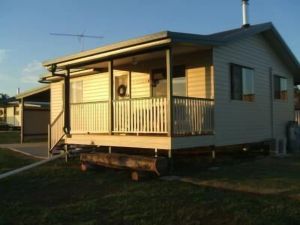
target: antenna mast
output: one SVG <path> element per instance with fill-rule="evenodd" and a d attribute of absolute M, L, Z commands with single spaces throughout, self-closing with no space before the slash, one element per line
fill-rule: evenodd
<path fill-rule="evenodd" d="M 78 34 L 62 33 L 50 33 L 50 35 L 57 36 L 64 36 L 73 37 L 77 37 L 79 44 L 80 42 L 81 47 L 81 51 L 85 50 L 84 49 L 84 39 L 87 38 L 102 39 L 103 37 L 104 36 L 89 35 L 85 35 L 84 32 L 82 34 Z"/>

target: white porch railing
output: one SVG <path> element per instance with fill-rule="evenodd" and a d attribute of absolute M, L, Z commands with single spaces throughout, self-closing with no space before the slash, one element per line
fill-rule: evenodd
<path fill-rule="evenodd" d="M 70 106 L 70 110 L 71 118 L 70 116 L 71 124 L 71 133 L 107 133 L 108 131 L 108 109 L 109 105 L 108 101 L 98 101 L 98 102 L 76 103 L 71 103 Z"/>
<path fill-rule="evenodd" d="M 49 124 L 48 136 L 49 134 L 48 140 L 49 144 L 48 149 L 49 147 L 49 151 L 52 150 L 53 146 L 54 148 L 60 140 L 61 140 L 64 135 L 63 126 L 64 128 L 64 113 L 62 110 L 51 124 Z"/>
<path fill-rule="evenodd" d="M 120 100 L 114 100 L 113 103 L 113 133 L 156 133 L 158 134 L 167 133 L 167 101 L 165 97 L 160 97 L 156 98 L 143 98 Z"/>
<path fill-rule="evenodd" d="M 204 134 L 212 134 L 214 129 L 214 119 L 213 115 L 214 111 L 214 100 L 208 99 L 195 98 L 187 97 L 173 97 L 173 108 L 174 112 L 173 117 L 174 123 L 173 125 L 174 135 L 186 135 L 191 134 L 189 135 Z"/>
<path fill-rule="evenodd" d="M 161 134 L 168 134 L 167 117 L 167 97 L 157 97 L 155 98 L 143 98 L 116 100 L 112 102 L 113 109 L 112 120 L 113 124 L 112 129 L 112 133 Z M 185 97 L 173 97 L 173 134 L 178 136 L 183 135 L 193 135 L 212 134 L 214 129 L 213 119 L 214 105 L 214 101 L 210 99 L 206 99 Z M 101 102 L 79 103 L 72 103 L 70 108 L 71 116 L 71 133 L 109 133 L 109 101 L 99 101 Z"/>

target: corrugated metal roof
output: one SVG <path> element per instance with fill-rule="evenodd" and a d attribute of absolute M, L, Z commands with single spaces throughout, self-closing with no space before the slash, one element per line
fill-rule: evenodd
<path fill-rule="evenodd" d="M 227 43 L 251 36 L 260 33 L 264 33 L 266 37 L 270 39 L 270 44 L 275 44 L 273 45 L 277 48 L 277 52 L 282 55 L 282 59 L 286 61 L 290 66 L 294 67 L 293 70 L 296 74 L 300 72 L 300 67 L 299 62 L 278 32 L 271 22 L 267 22 L 269 23 L 264 23 L 225 31 L 207 35 L 193 34 L 177 32 L 168 31 L 164 31 L 124 41 L 94 49 L 75 54 L 62 57 L 51 60 L 46 61 L 42 64 L 45 66 L 48 66 L 59 63 L 82 58 L 119 49 L 125 48 L 155 41 L 166 39 L 171 39 L 172 43 L 189 43 L 201 45 L 213 46 L 217 46 L 227 44 Z"/>
<path fill-rule="evenodd" d="M 19 99 L 23 98 L 36 94 L 49 90 L 50 90 L 50 85 L 44 85 L 42 86 L 28 90 L 19 94 L 14 97 L 15 99 Z"/>

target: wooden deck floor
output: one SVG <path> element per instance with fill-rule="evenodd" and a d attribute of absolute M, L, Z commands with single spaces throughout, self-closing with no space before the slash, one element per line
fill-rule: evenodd
<path fill-rule="evenodd" d="M 64 141 L 68 144 L 93 145 L 102 146 L 125 147 L 138 148 L 149 148 L 165 150 L 176 149 L 190 148 L 197 147 L 202 147 L 206 146 L 213 145 L 213 135 L 194 136 L 182 137 L 177 137 L 155 136 L 144 136 L 122 135 L 107 135 L 85 134 L 74 134 L 67 138 Z"/>

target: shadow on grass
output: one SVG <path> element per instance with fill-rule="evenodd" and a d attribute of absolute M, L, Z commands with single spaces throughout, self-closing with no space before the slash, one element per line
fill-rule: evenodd
<path fill-rule="evenodd" d="M 31 157 L 6 149 L 0 148 L 0 174 L 19 168 L 30 164 L 35 162 L 38 160 Z"/>
<path fill-rule="evenodd" d="M 131 182 L 129 172 L 109 169 L 93 170 L 84 173 L 79 170 L 79 162 L 76 158 L 67 164 L 62 160 L 58 160 L 19 175 L 0 181 L 0 224 L 90 224 L 133 224 L 146 225 L 161 224 L 168 225 L 179 224 L 190 225 L 194 224 L 225 225 L 250 225 L 254 224 L 258 225 L 269 224 L 275 225 L 290 224 L 300 224 L 300 202 L 280 194 L 255 194 L 239 190 L 225 190 L 222 186 L 216 187 L 194 185 L 177 181 L 163 181 L 156 179 L 139 182 Z M 251 184 L 255 178 L 263 181 L 269 177 L 280 179 L 289 178 L 288 173 L 295 171 L 291 176 L 293 181 L 299 185 L 299 180 L 295 179 L 295 174 L 298 170 L 299 159 L 287 158 L 279 159 L 267 157 L 258 160 L 250 159 L 243 159 L 239 161 L 226 159 L 211 163 L 205 160 L 193 157 L 195 160 L 183 159 L 177 163 L 175 158 L 175 171 L 201 181 L 224 180 L 228 182 L 245 183 L 248 177 Z M 261 174 L 260 170 L 267 170 Z M 269 181 L 264 185 L 270 185 Z"/>
<path fill-rule="evenodd" d="M 288 197 L 292 197 L 299 196 L 300 192 L 300 179 L 299 175 L 300 171 L 300 156 L 291 156 L 282 158 L 278 158 L 269 156 L 260 156 L 252 157 L 245 156 L 237 158 L 234 158 L 226 156 L 220 157 L 214 161 L 201 156 L 198 158 L 179 158 L 174 160 L 177 161 L 177 166 L 175 169 L 175 174 L 181 176 L 185 182 L 193 183 L 199 185 L 207 187 L 220 188 L 226 190 L 238 191 L 256 194 L 283 194 Z"/>

